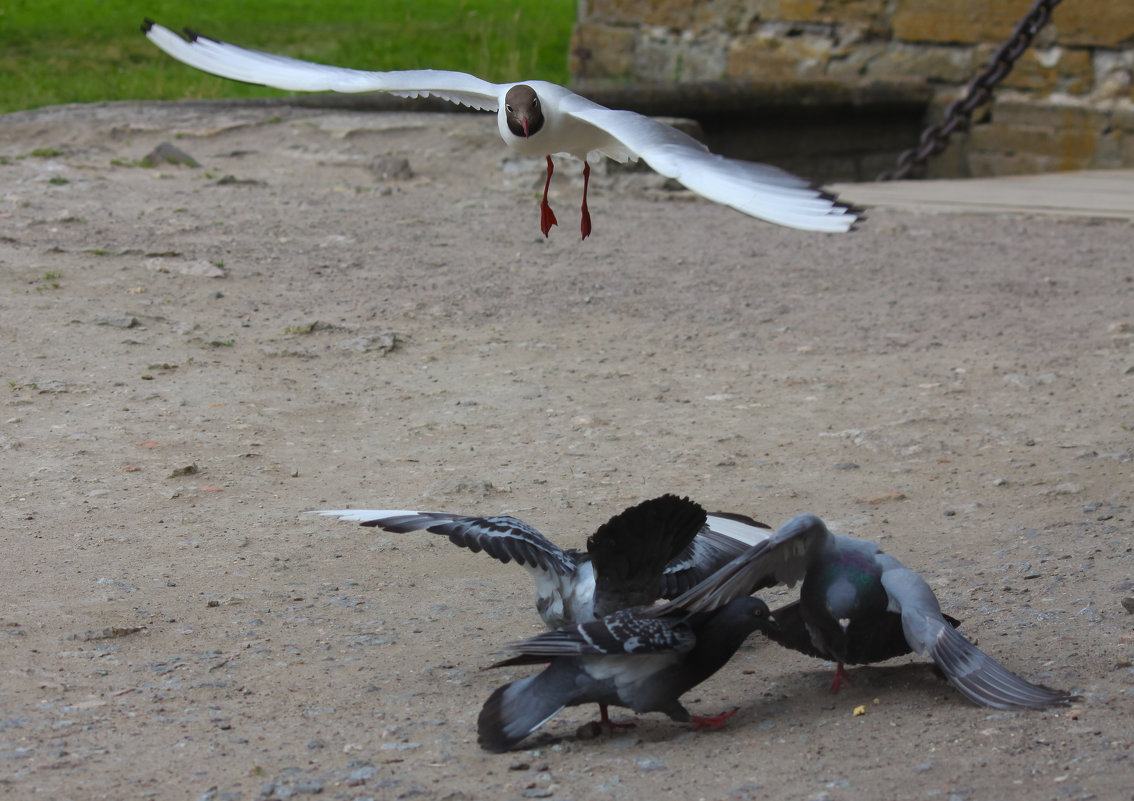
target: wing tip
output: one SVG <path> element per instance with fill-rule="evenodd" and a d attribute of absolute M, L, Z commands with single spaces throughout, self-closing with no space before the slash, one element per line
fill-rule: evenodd
<path fill-rule="evenodd" d="M 141 31 L 145 34 L 149 34 L 150 30 L 153 28 L 156 23 L 152 19 L 145 17 L 140 27 Z"/>

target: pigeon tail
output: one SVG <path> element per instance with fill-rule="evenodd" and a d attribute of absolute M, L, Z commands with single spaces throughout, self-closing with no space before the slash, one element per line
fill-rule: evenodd
<path fill-rule="evenodd" d="M 554 664 L 543 672 L 505 685 L 494 691 L 484 705 L 478 717 L 478 742 L 485 750 L 498 753 L 509 750 L 575 699 L 577 693 L 572 671 L 556 670 Z"/>

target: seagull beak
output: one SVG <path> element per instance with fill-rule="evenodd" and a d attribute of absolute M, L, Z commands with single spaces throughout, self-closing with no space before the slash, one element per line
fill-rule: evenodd
<path fill-rule="evenodd" d="M 529 139 L 530 135 L 529 128 L 529 123 L 527 117 L 520 117 L 520 122 L 523 128 L 524 132 L 524 137 Z"/>

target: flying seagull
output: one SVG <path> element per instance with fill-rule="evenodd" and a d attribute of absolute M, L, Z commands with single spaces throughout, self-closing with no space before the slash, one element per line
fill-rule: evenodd
<path fill-rule="evenodd" d="M 721 726 L 735 710 L 711 717 L 692 716 L 679 700 L 681 695 L 717 672 L 729 660 L 752 631 L 770 629 L 769 608 L 759 599 L 744 595 L 715 610 L 691 615 L 678 608 L 661 617 L 643 617 L 642 608 L 623 610 L 603 618 L 552 631 L 506 646 L 506 651 L 515 655 L 490 667 L 548 663 L 548 667 L 540 673 L 500 687 L 487 700 L 478 718 L 478 741 L 485 750 L 500 752 L 512 748 L 564 707 L 589 703 L 627 707 L 638 713 L 661 711 L 677 722 L 693 722 L 695 729 Z"/>
<path fill-rule="evenodd" d="M 778 628 L 768 636 L 791 648 L 838 662 L 832 691 L 847 679 L 843 663 L 871 663 L 912 651 L 929 656 L 952 684 L 970 700 L 979 705 L 1001 709 L 1038 709 L 1065 705 L 1077 698 L 1069 693 L 1026 681 L 984 653 L 955 630 L 926 581 L 872 542 L 831 534 L 821 519 L 813 515 L 799 515 L 706 580 L 666 604 L 654 608 L 648 613 L 664 615 L 674 609 L 709 611 L 766 586 L 779 583 L 791 585 L 801 580 L 799 601 L 773 614 Z"/>
<path fill-rule="evenodd" d="M 581 232 L 584 239 L 592 232 L 587 200 L 590 171 L 587 156 L 596 152 L 619 162 L 641 159 L 657 172 L 675 180 L 704 197 L 769 222 L 809 231 L 844 232 L 856 221 L 856 211 L 803 179 L 768 165 L 730 159 L 710 153 L 702 143 L 672 127 L 631 111 L 608 109 L 555 84 L 543 81 L 494 84 L 462 72 L 435 70 L 373 72 L 312 63 L 247 49 L 206 37 L 186 29 L 188 40 L 147 18 L 141 29 L 158 48 L 185 64 L 217 76 L 292 91 L 384 92 L 403 97 L 433 96 L 475 109 L 497 112 L 500 135 L 508 147 L 523 155 L 546 157 L 547 174 L 541 206 L 541 230 L 545 237 L 557 221 L 546 199 L 553 171 L 552 154 L 570 155 L 584 162 Z"/>
<path fill-rule="evenodd" d="M 610 519 L 588 539 L 585 551 L 559 548 L 529 524 L 510 516 L 472 517 L 439 512 L 400 510 L 322 510 L 313 513 L 332 516 L 395 533 L 423 530 L 446 536 L 456 545 L 487 554 L 502 562 L 516 561 L 532 574 L 537 588 L 536 608 L 549 629 L 596 619 L 617 610 L 677 596 L 768 536 L 767 526 L 743 515 L 716 513 L 706 516 L 700 506 L 687 499 L 666 495 L 633 506 Z"/>

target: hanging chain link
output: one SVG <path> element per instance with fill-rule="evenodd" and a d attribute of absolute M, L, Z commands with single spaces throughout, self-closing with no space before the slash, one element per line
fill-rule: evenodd
<path fill-rule="evenodd" d="M 994 87 L 1011 72 L 1016 61 L 1029 47 L 1034 38 L 1050 19 L 1053 10 L 1062 0 L 1036 0 L 1030 11 L 1018 22 L 1011 36 L 993 55 L 987 67 L 968 84 L 963 97 L 951 103 L 947 108 L 941 123 L 932 125 L 922 132 L 918 146 L 901 152 L 894 171 L 881 173 L 876 180 L 882 181 L 903 179 L 924 166 L 929 158 L 944 151 L 952 134 L 967 127 L 975 110 L 990 101 Z"/>

